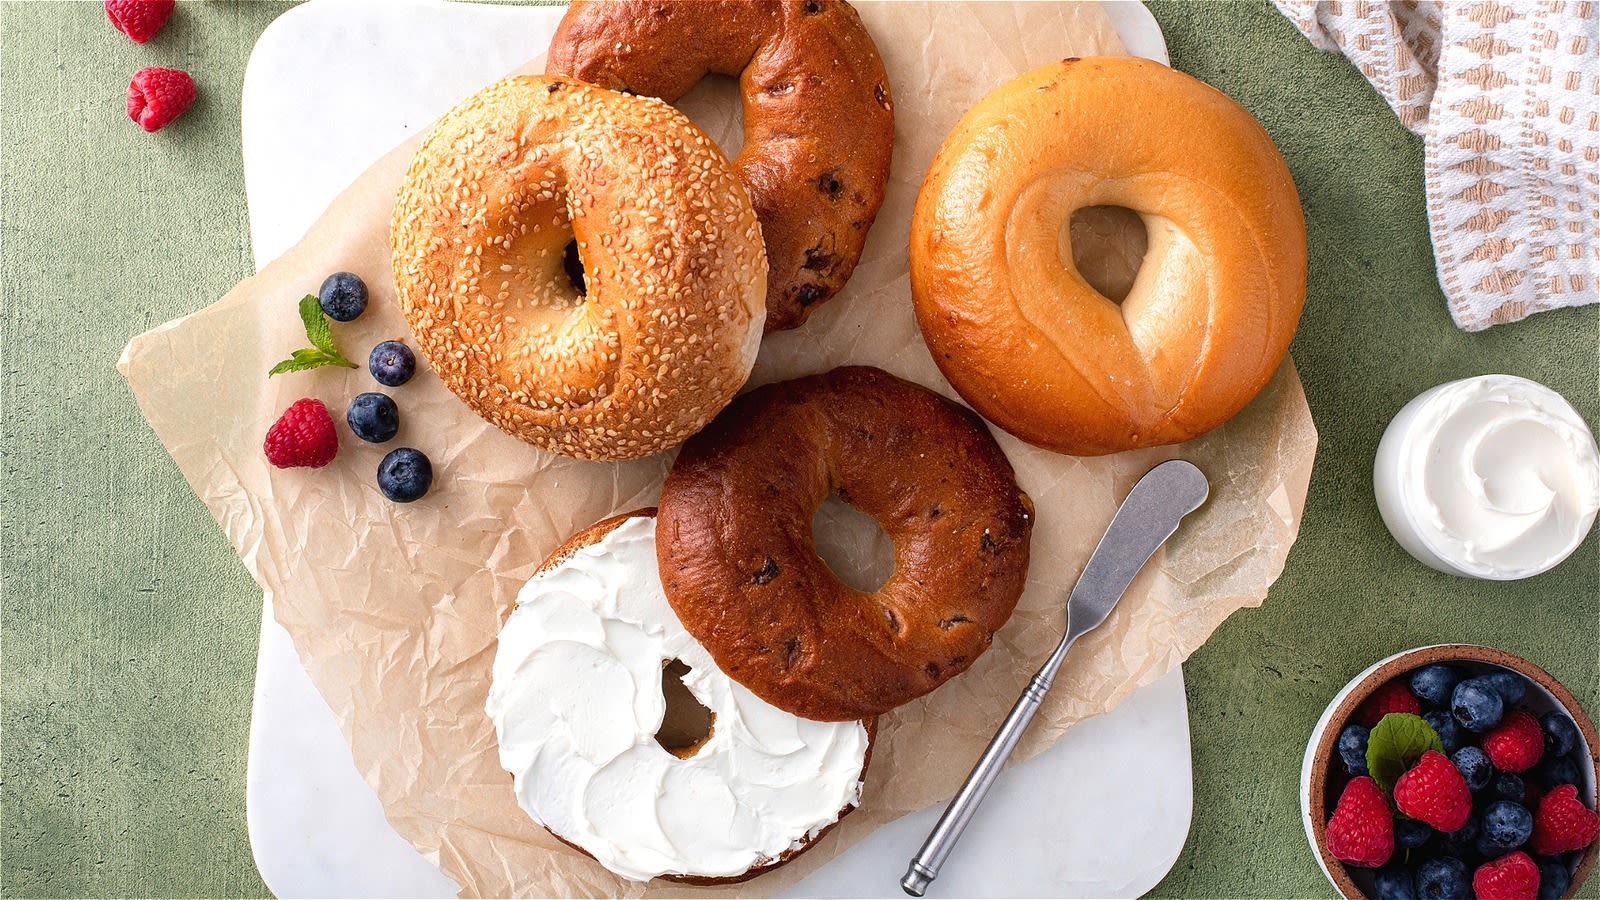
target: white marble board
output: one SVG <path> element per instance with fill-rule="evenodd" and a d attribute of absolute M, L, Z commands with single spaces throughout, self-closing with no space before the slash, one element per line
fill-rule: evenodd
<path fill-rule="evenodd" d="M 560 8 L 493 6 L 431 0 L 313 0 L 282 15 L 262 34 L 249 61 L 242 94 L 243 159 L 255 261 L 261 267 L 294 244 L 332 198 L 379 156 L 476 88 L 519 65 L 546 43 L 562 12 Z M 1174 672 L 1126 699 L 1112 713 L 1079 724 L 1053 748 L 1004 774 L 929 896 L 1136 896 L 1159 882 L 1175 860 L 1187 836 L 1192 806 L 1188 722 L 1181 670 Z M 247 772 L 247 819 L 255 859 L 265 883 L 279 897 L 430 897 L 454 895 L 458 888 L 389 827 L 378 801 L 355 768 L 347 745 L 268 604 L 263 613 Z M 791 896 L 900 896 L 897 880 L 940 811 L 937 805 L 883 827 L 787 892 Z M 1139 3 L 1115 2 L 1106 7 L 1130 51 L 1165 62 L 1165 46 L 1156 23 Z"/>

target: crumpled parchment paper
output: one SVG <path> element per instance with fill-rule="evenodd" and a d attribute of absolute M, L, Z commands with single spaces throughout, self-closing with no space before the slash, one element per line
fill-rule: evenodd
<path fill-rule="evenodd" d="M 340 425 L 342 451 L 325 470 L 275 470 L 262 457 L 261 438 L 279 413 L 301 395 L 322 398 L 339 419 L 350 398 L 375 386 L 366 372 L 331 368 L 265 379 L 270 365 L 304 343 L 294 305 L 334 270 L 353 270 L 369 283 L 374 301 L 361 320 L 334 326 L 339 346 L 359 361 L 376 341 L 409 336 L 394 302 L 387 236 L 391 206 L 415 141 L 384 156 L 337 198 L 298 245 L 210 307 L 134 338 L 119 363 L 146 417 L 267 595 L 350 742 L 355 761 L 397 830 L 472 896 L 770 894 L 792 883 L 879 825 L 950 795 L 1064 627 L 1064 598 L 1124 493 L 1152 464 L 1176 454 L 1195 462 L 1212 479 L 1212 498 L 1147 566 L 1106 624 L 1079 642 L 1016 756 L 1024 759 L 1052 744 L 1073 722 L 1099 713 L 1181 663 L 1233 610 L 1262 603 L 1297 534 L 1317 439 L 1300 383 L 1290 362 L 1244 412 L 1219 430 L 1185 445 L 1098 458 L 1058 456 L 996 433 L 1038 511 L 1028 586 L 1014 617 L 974 668 L 941 689 L 882 718 L 863 804 L 815 848 L 783 868 L 742 885 L 713 889 L 626 883 L 552 837 L 518 808 L 484 706 L 498 625 L 527 575 L 569 534 L 605 516 L 653 503 L 671 454 L 616 465 L 581 462 L 537 452 L 479 420 L 421 365 L 412 383 L 388 390 L 402 409 L 402 429 L 392 444 L 364 445 Z M 1124 52 L 1100 9 L 1094 4 L 858 3 L 880 47 L 896 101 L 896 141 L 891 187 L 852 282 L 801 329 L 766 339 L 751 385 L 854 363 L 873 364 L 953 396 L 920 338 L 909 301 L 906 249 L 911 211 L 923 173 L 949 129 L 972 103 L 1007 78 L 1055 58 Z M 424 500 L 403 507 L 384 500 L 373 477 L 380 457 L 395 446 L 418 446 L 435 462 L 435 487 Z M 681 104 L 725 146 L 737 146 L 739 122 L 727 83 L 697 89 Z M 822 542 L 843 568 L 871 568 L 881 545 L 824 534 Z"/>

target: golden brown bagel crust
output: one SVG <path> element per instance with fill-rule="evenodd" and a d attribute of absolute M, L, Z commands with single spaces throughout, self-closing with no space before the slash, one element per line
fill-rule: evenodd
<path fill-rule="evenodd" d="M 708 649 L 721 669 L 768 703 L 814 720 L 845 720 L 878 715 L 932 690 L 973 663 L 1011 614 L 1025 584 L 1032 520 L 1032 504 L 1016 483 L 1010 464 L 977 415 L 940 396 L 874 368 L 848 367 L 757 389 L 737 399 L 715 422 L 685 444 L 664 484 L 658 515 L 657 550 L 665 592 L 685 627 Z M 842 584 L 815 552 L 812 517 L 829 492 L 877 521 L 895 546 L 895 570 L 877 592 L 865 593 Z"/>
<path fill-rule="evenodd" d="M 846 283 L 860 257 L 865 237 L 882 202 L 887 181 L 893 135 L 892 103 L 887 79 L 875 46 L 852 6 L 838 0 L 630 0 L 580 2 L 572 3 L 553 38 L 545 70 L 619 90 L 676 101 L 708 72 L 740 77 L 744 116 L 745 142 L 733 165 L 749 191 L 762 227 L 768 255 L 767 332 L 796 327 Z"/>
<path fill-rule="evenodd" d="M 969 111 L 946 140 L 924 180 L 914 213 L 910 249 L 912 293 L 920 327 L 938 365 L 963 398 L 990 421 L 1024 440 L 1059 452 L 1090 455 L 1184 441 L 1214 428 L 1241 410 L 1272 377 L 1288 348 L 1303 304 L 1307 260 L 1303 217 L 1291 174 L 1268 135 L 1248 112 L 1219 91 L 1179 71 L 1136 57 L 1070 59 L 1042 66 L 998 87 Z M 1089 286 L 1071 266 L 1064 228 L 1074 209 L 1096 205 L 1125 206 L 1142 215 L 1151 239 L 1145 261 L 1121 309 Z"/>
<path fill-rule="evenodd" d="M 613 530 L 634 517 L 653 517 L 657 510 L 652 507 L 638 509 L 602 520 L 576 533 L 547 557 L 534 572 L 535 576 L 558 566 L 578 551 L 600 541 Z M 855 809 L 856 805 L 847 805 L 840 810 L 836 819 L 815 834 L 804 839 L 799 846 L 782 854 L 778 858 L 734 876 L 716 877 L 671 874 L 660 876 L 662 880 L 705 886 L 743 882 L 780 866 L 805 852 L 836 826 L 843 817 Z M 867 733 L 868 741 L 860 777 L 864 782 L 869 768 L 876 734 L 876 717 L 862 721 Z M 552 831 L 551 835 L 569 847 L 593 858 L 587 851 Z M 510 607 L 502 612 L 502 625 L 512 611 Z"/>
<path fill-rule="evenodd" d="M 492 424 L 542 449 L 586 459 L 629 459 L 674 446 L 709 421 L 745 382 L 760 343 L 766 265 L 759 229 L 745 192 L 716 145 L 688 119 L 660 100 L 623 95 L 565 78 L 519 77 L 499 81 L 450 110 L 431 130 L 413 160 L 395 204 L 391 235 L 398 301 L 420 346 L 444 384 Z M 580 296 L 563 269 L 563 250 L 575 237 L 588 293 Z"/>

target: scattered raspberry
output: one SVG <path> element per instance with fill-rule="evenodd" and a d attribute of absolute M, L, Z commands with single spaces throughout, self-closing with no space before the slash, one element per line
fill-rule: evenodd
<path fill-rule="evenodd" d="M 1586 807 L 1577 795 L 1577 788 L 1569 783 L 1552 788 L 1541 800 L 1534 818 L 1534 827 L 1528 846 L 1535 854 L 1549 855 L 1586 848 L 1600 834 L 1600 815 Z"/>
<path fill-rule="evenodd" d="M 1384 865 L 1394 853 L 1394 838 L 1392 814 L 1382 791 L 1370 776 L 1361 776 L 1351 780 L 1342 793 L 1326 829 L 1326 841 L 1329 852 L 1338 859 L 1355 866 L 1373 868 Z"/>
<path fill-rule="evenodd" d="M 174 9 L 176 0 L 104 0 L 105 11 L 113 26 L 141 45 L 154 37 L 164 24 Z"/>
<path fill-rule="evenodd" d="M 1356 717 L 1359 723 L 1369 728 L 1373 727 L 1388 713 L 1407 713 L 1420 716 L 1422 710 L 1418 698 L 1412 693 L 1403 680 L 1395 680 L 1387 683 L 1381 687 L 1363 702 L 1356 712 Z"/>
<path fill-rule="evenodd" d="M 267 433 L 263 447 L 269 462 L 277 468 L 303 467 L 319 468 L 331 462 L 338 450 L 338 442 L 333 420 L 326 407 L 320 400 L 307 398 L 297 401 L 287 409 Z"/>
<path fill-rule="evenodd" d="M 1473 889 L 1477 900 L 1536 900 L 1539 892 L 1540 876 L 1538 867 L 1528 855 L 1520 850 L 1479 866 L 1473 876 Z"/>
<path fill-rule="evenodd" d="M 1544 734 L 1539 722 L 1530 714 L 1520 709 L 1507 713 L 1500 724 L 1488 732 L 1483 739 L 1482 748 L 1496 768 L 1503 772 L 1520 773 L 1534 766 L 1542 756 L 1544 749 Z"/>
<path fill-rule="evenodd" d="M 196 96 L 195 85 L 190 75 L 182 70 L 157 67 L 147 67 L 136 72 L 128 87 L 128 115 L 148 132 L 153 132 L 172 122 L 191 105 Z"/>
<path fill-rule="evenodd" d="M 1400 776 L 1394 786 L 1394 798 L 1397 809 L 1404 814 L 1423 821 L 1442 832 L 1454 832 L 1462 828 L 1470 818 L 1472 810 L 1472 798 L 1465 779 L 1449 758 L 1436 751 L 1425 751 L 1415 766 Z"/>

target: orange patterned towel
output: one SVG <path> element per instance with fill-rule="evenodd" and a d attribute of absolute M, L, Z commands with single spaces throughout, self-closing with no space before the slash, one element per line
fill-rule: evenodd
<path fill-rule="evenodd" d="M 1439 278 L 1456 324 L 1469 332 L 1520 319 L 1539 311 L 1600 302 L 1600 60 L 1600 0 L 1405 0 L 1391 3 L 1362 0 L 1275 0 L 1277 6 L 1317 48 L 1341 53 L 1354 62 L 1411 131 L 1425 138 L 1427 204 Z"/>

